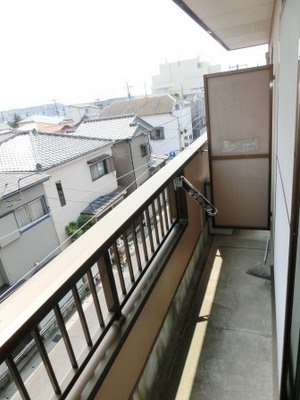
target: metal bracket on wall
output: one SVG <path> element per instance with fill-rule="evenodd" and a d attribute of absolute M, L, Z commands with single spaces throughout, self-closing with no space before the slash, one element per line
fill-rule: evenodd
<path fill-rule="evenodd" d="M 197 201 L 210 217 L 215 217 L 218 213 L 218 211 L 201 192 L 192 185 L 184 176 L 181 176 L 174 179 L 174 183 L 175 191 L 177 188 L 181 188 L 184 190 L 196 201 Z"/>

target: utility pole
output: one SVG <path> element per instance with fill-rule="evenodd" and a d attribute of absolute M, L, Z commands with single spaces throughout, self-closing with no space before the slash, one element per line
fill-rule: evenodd
<path fill-rule="evenodd" d="M 129 86 L 129 85 L 126 81 L 126 84 L 127 94 L 129 101 L 132 97 L 130 93 L 130 88 L 133 86 Z"/>
<path fill-rule="evenodd" d="M 55 110 L 58 117 L 59 117 L 59 112 L 57 106 L 57 102 L 55 98 L 52 100 L 54 102 Z"/>

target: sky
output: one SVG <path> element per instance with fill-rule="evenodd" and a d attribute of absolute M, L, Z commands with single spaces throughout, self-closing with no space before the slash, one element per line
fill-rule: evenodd
<path fill-rule="evenodd" d="M 127 83 L 132 95 L 151 94 L 151 76 L 159 74 L 159 64 L 198 57 L 203 61 L 208 61 L 214 64 L 222 64 L 224 70 L 235 64 L 251 66 L 263 65 L 266 46 L 232 52 L 228 52 L 207 34 L 171 0 L 6 0 L 1 0 L 0 5 L 1 22 L 0 27 L 1 58 L 0 67 L 0 110 L 44 104 L 54 101 L 66 104 L 89 102 L 127 95 Z"/>

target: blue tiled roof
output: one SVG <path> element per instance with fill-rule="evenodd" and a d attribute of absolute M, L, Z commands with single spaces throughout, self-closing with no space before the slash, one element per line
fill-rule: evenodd
<path fill-rule="evenodd" d="M 81 213 L 82 214 L 95 215 L 101 213 L 101 211 L 103 211 L 117 200 L 122 198 L 126 192 L 124 188 L 123 187 L 119 187 L 115 190 L 107 194 L 103 195 L 99 197 L 89 204 L 89 206 L 84 209 Z"/>
<path fill-rule="evenodd" d="M 20 132 L 7 140 L 0 142 L 0 172 L 9 172 L 29 171 L 46 170 L 53 167 L 67 162 L 100 149 L 111 145 L 113 143 L 109 140 L 102 140 L 90 138 L 85 138 L 77 136 L 65 134 L 54 134 L 35 132 Z"/>

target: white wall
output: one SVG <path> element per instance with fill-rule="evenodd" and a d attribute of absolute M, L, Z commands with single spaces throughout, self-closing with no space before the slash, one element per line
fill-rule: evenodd
<path fill-rule="evenodd" d="M 274 59 L 275 65 L 274 69 L 277 73 L 276 78 L 278 82 L 275 87 L 279 89 L 275 93 L 276 108 L 278 109 L 278 114 L 277 121 L 275 116 L 274 126 L 277 133 L 275 144 L 277 141 L 277 147 L 275 151 L 276 174 L 275 179 L 275 195 L 273 211 L 274 221 L 274 230 L 273 234 L 274 246 L 274 264 L 276 307 L 277 339 L 278 347 L 279 378 L 281 374 L 285 316 L 286 294 L 288 267 L 290 232 L 292 190 L 295 139 L 297 78 L 298 58 L 298 50 L 300 23 L 299 17 L 300 13 L 300 4 L 298 0 L 289 0 L 284 3 L 282 15 L 277 14 L 278 22 L 281 17 L 280 26 L 280 35 L 279 42 L 273 43 L 273 46 L 278 46 L 278 60 Z"/>
<path fill-rule="evenodd" d="M 143 116 L 143 119 L 154 127 L 164 127 L 164 139 L 156 140 L 150 140 L 151 152 L 154 154 L 170 155 L 169 154 L 172 150 L 177 154 L 182 148 L 180 131 L 185 129 L 192 134 L 192 125 L 191 108 L 188 106 L 184 108 L 179 110 L 175 110 L 170 114 L 160 114 L 148 116 Z"/>
<path fill-rule="evenodd" d="M 2 208 L 1 210 L 3 214 L 0 218 L 0 236 L 5 238 L 0 241 L 0 261 L 1 268 L 0 273 L 2 277 L 1 281 L 11 285 L 20 279 L 34 267 L 35 263 L 39 263 L 45 259 L 52 251 L 54 251 L 50 258 L 44 261 L 50 261 L 51 258 L 60 251 L 58 248 L 59 242 L 55 229 L 53 220 L 51 216 L 43 220 L 24 231 L 20 232 L 14 215 L 13 210 L 45 194 L 42 183 L 29 189 L 22 191 L 22 195 L 18 201 L 11 207 L 5 210 Z"/>
<path fill-rule="evenodd" d="M 85 116 L 94 116 L 99 114 L 100 113 L 100 109 L 96 107 L 91 105 L 90 107 L 89 105 L 83 106 L 78 106 L 70 105 L 69 108 L 69 112 L 68 116 L 73 119 L 74 123 L 78 123 L 84 115 Z"/>
<path fill-rule="evenodd" d="M 211 65 L 207 62 L 200 62 L 198 58 L 192 58 L 194 59 L 182 60 L 170 63 L 161 64 L 159 67 L 160 72 L 159 75 L 152 76 L 152 93 L 154 94 L 171 93 L 169 94 L 177 93 L 181 96 L 200 93 L 204 86 L 203 79 L 203 75 L 210 73 L 221 71 L 221 65 Z"/>
<path fill-rule="evenodd" d="M 111 148 L 107 148 L 100 151 L 94 152 L 89 155 L 52 169 L 46 172 L 50 175 L 50 180 L 44 183 L 45 189 L 60 243 L 68 239 L 65 228 L 71 221 L 76 221 L 80 214 L 88 205 L 91 202 L 100 196 L 115 190 L 118 187 L 115 170 L 92 182 L 89 165 L 86 162 L 104 154 L 111 155 Z M 66 206 L 61 206 L 59 200 L 55 183 L 60 180 L 62 185 L 66 202 Z M 71 243 L 68 242 L 63 248 Z"/>

